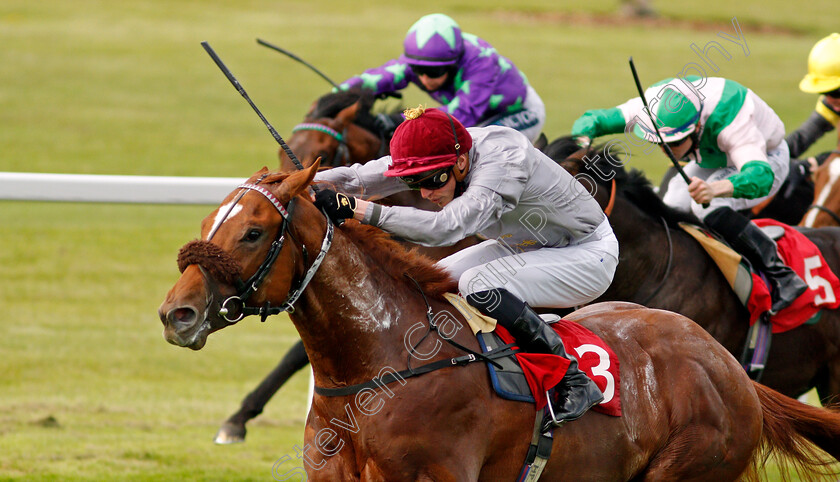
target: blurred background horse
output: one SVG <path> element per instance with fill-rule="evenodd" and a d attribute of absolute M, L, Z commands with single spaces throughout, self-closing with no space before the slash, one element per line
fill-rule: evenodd
<path fill-rule="evenodd" d="M 696 240 L 678 226 L 680 222 L 702 225 L 693 215 L 675 211 L 663 203 L 641 171 L 625 171 L 621 164 L 597 157 L 600 150 L 595 146 L 586 153 L 587 159 L 598 159 L 593 163 L 584 162 L 578 146 L 567 136 L 551 143 L 546 151 L 570 172 L 586 174 L 586 179 L 596 182 L 594 196 L 602 206 L 613 205 L 609 218 L 620 244 L 620 260 L 612 285 L 597 301 L 615 300 L 630 301 L 683 314 L 698 323 L 733 354 L 738 357 L 744 348 L 749 326 L 749 314 L 713 261 Z M 761 379 L 762 383 L 789 396 L 798 396 L 815 387 L 821 400 L 826 401 L 840 394 L 840 311 L 824 311 L 820 321 L 774 335 L 767 362 Z M 834 273 L 840 272 L 840 228 L 804 229 L 807 237 L 817 245 Z"/>

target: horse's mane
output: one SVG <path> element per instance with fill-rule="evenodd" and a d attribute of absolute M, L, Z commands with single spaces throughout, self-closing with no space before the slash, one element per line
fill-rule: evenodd
<path fill-rule="evenodd" d="M 374 121 L 375 112 L 372 111 L 376 98 L 370 90 L 356 88 L 326 94 L 318 99 L 313 111 L 308 115 L 313 118 L 335 118 L 340 111 L 352 105 L 358 101 L 360 103 L 360 107 L 356 116 L 354 123 L 372 132 L 380 132 Z M 394 111 L 399 110 L 398 106 Z"/>
<path fill-rule="evenodd" d="M 353 221 L 346 221 L 342 229 L 356 245 L 373 259 L 375 264 L 379 266 L 396 281 L 412 283 L 407 276 L 417 281 L 426 295 L 438 297 L 446 293 L 455 293 L 458 289 L 457 283 L 448 272 L 435 264 L 434 260 L 419 253 L 414 249 L 407 249 L 381 229 Z"/>
<path fill-rule="evenodd" d="M 627 171 L 621 158 L 612 157 L 612 162 L 608 162 L 603 145 L 591 146 L 583 153 L 572 137 L 566 136 L 554 140 L 544 149 L 544 153 L 574 174 L 583 173 L 596 182 L 601 188 L 610 189 L 611 179 L 615 179 L 618 195 L 623 196 L 647 215 L 657 219 L 663 219 L 672 227 L 681 222 L 702 225 L 701 221 L 691 213 L 685 213 L 667 206 L 653 189 L 651 182 L 642 171 L 634 168 Z M 584 157 L 589 161 L 584 161 Z"/>
<path fill-rule="evenodd" d="M 360 223 L 354 220 L 347 220 L 341 229 L 355 245 L 373 259 L 375 264 L 379 266 L 396 281 L 413 284 L 406 275 L 416 280 L 427 295 L 438 297 L 444 294 L 457 292 L 457 283 L 448 272 L 436 265 L 434 260 L 413 250 L 408 250 L 398 242 L 391 238 L 389 234 L 378 228 Z M 281 172 L 272 172 L 263 179 L 262 183 L 269 184 L 282 182 L 293 173 Z M 259 176 L 254 176 L 248 181 L 253 183 Z M 300 196 L 308 200 L 308 195 L 304 192 Z"/>

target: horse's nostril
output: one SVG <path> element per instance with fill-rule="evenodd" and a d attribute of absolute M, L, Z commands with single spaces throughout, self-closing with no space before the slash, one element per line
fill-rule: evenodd
<path fill-rule="evenodd" d="M 167 318 L 170 323 L 175 324 L 193 324 L 197 317 L 197 312 L 193 308 L 187 307 L 180 307 L 169 311 Z"/>

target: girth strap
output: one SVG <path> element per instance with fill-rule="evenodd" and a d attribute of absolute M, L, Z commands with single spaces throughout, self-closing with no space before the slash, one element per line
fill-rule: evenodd
<path fill-rule="evenodd" d="M 497 351 L 478 357 L 472 353 L 454 358 L 440 360 L 415 368 L 403 370 L 397 373 L 389 372 L 380 378 L 375 378 L 363 383 L 337 388 L 314 387 L 314 393 L 325 396 L 343 396 L 352 395 L 369 388 L 374 389 L 403 379 L 421 375 L 444 368 L 456 366 L 463 366 L 478 361 L 488 361 L 513 355 L 519 351 L 513 349 L 513 344 L 502 345 Z"/>

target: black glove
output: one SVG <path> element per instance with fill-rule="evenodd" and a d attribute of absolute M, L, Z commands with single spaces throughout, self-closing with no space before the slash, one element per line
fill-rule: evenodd
<path fill-rule="evenodd" d="M 340 224 L 346 219 L 353 218 L 356 205 L 356 198 L 328 189 L 320 189 L 315 196 L 315 206 L 324 211 L 330 218 L 334 224 Z"/>

